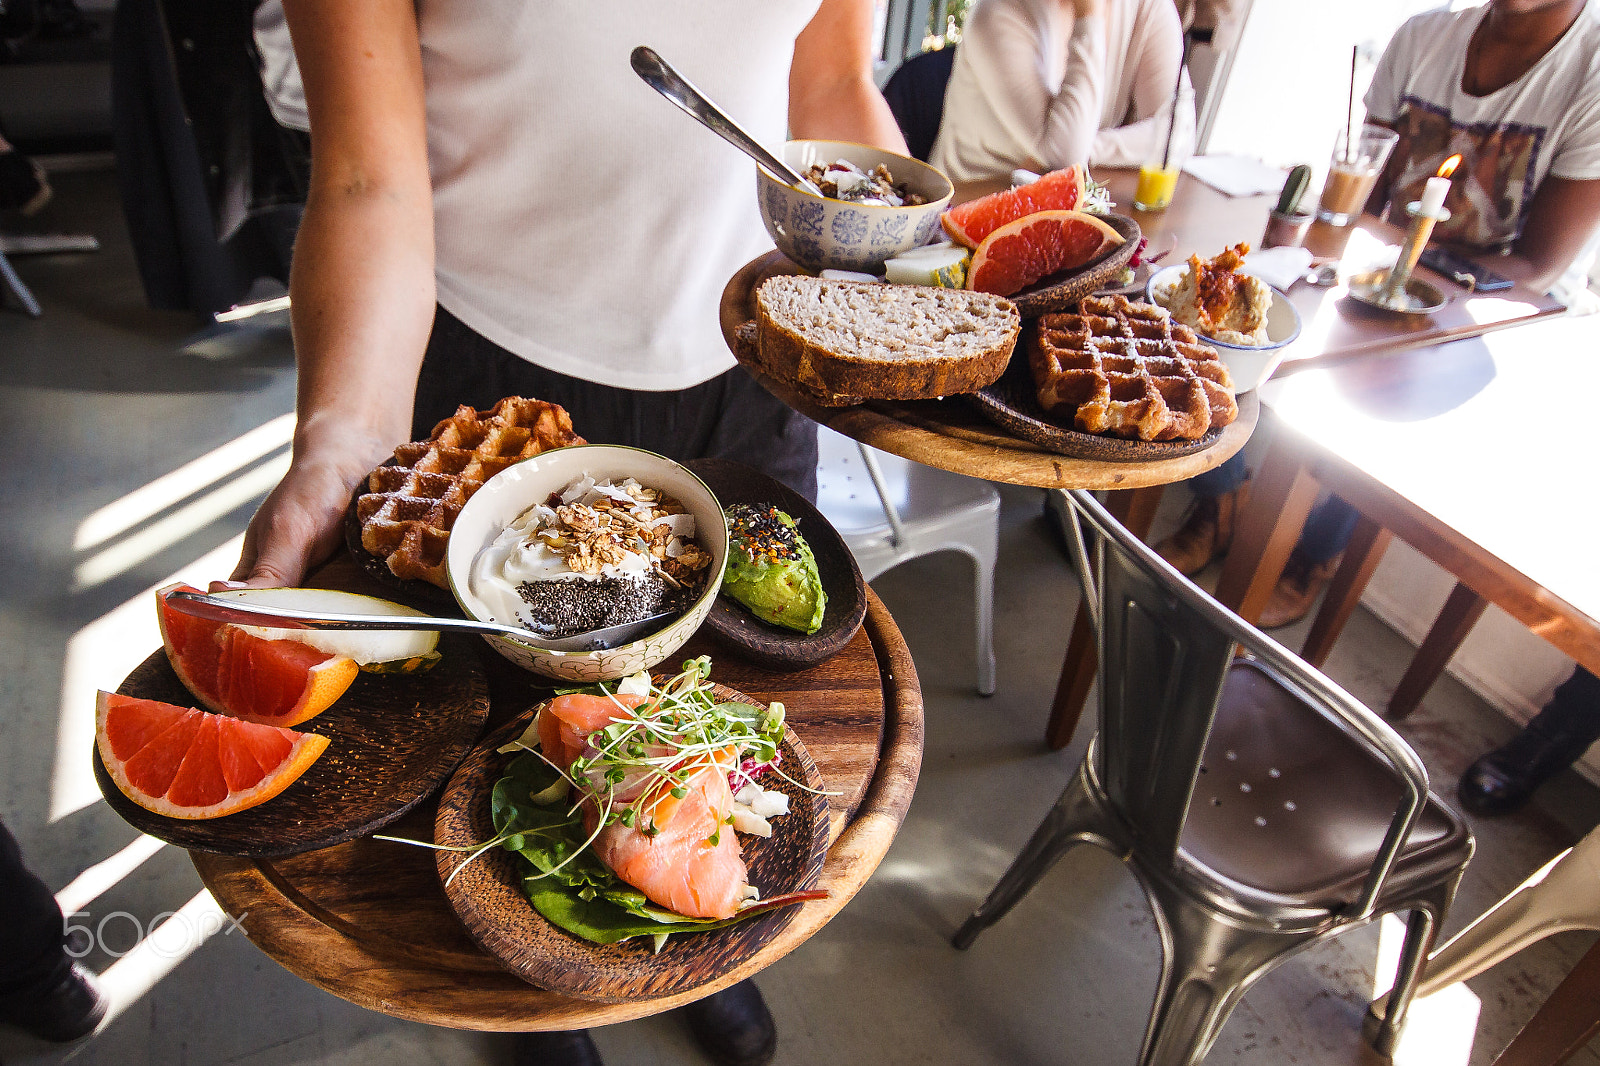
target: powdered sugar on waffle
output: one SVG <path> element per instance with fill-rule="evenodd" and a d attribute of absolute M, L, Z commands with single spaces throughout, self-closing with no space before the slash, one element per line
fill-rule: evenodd
<path fill-rule="evenodd" d="M 1031 328 L 1027 342 L 1030 364 L 1040 404 L 1048 412 L 1072 413 L 1074 425 L 1082 431 L 1147 441 L 1197 439 L 1232 422 L 1237 415 L 1233 383 L 1216 350 L 1202 343 L 1190 328 L 1174 322 L 1164 309 L 1118 296 L 1084 298 L 1077 312 L 1043 316 Z"/>

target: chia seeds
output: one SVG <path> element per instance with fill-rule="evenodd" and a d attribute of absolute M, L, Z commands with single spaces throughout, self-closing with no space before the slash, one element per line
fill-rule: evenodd
<path fill-rule="evenodd" d="M 673 588 L 659 573 L 650 573 L 638 579 L 603 577 L 594 580 L 568 579 L 521 583 L 516 591 L 529 608 L 519 621 L 546 638 L 556 639 L 591 630 L 626 623 L 668 610 L 682 611 L 692 604 L 698 587 Z"/>

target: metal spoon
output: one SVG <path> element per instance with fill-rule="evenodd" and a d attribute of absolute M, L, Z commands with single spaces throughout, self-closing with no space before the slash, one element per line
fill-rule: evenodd
<path fill-rule="evenodd" d="M 631 65 L 642 80 L 708 128 L 744 152 L 780 180 L 813 195 L 822 196 L 820 188 L 787 165 L 730 118 L 648 46 L 638 46 L 631 53 Z"/>
<path fill-rule="evenodd" d="M 167 602 L 179 612 L 216 621 L 244 625 L 266 625 L 283 621 L 298 623 L 298 627 L 325 630 L 427 630 L 489 633 L 511 637 L 551 651 L 598 651 L 618 647 L 653 631 L 679 612 L 662 612 L 639 620 L 553 639 L 545 638 L 535 629 L 492 622 L 439 617 L 382 615 L 374 616 L 334 613 L 316 613 L 259 604 L 250 604 L 229 596 L 176 590 L 167 595 Z"/>

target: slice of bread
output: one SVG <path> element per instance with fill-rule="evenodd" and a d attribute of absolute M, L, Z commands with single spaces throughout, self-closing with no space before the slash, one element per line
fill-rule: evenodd
<path fill-rule="evenodd" d="M 802 274 L 771 277 L 756 290 L 759 368 L 825 406 L 843 406 L 869 399 L 925 399 L 974 392 L 994 382 L 1004 372 L 1020 332 L 1020 317 L 1012 302 L 989 294 L 953 289 L 826 280 Z"/>

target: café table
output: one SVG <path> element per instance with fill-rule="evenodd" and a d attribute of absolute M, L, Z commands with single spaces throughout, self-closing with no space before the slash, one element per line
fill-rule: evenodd
<path fill-rule="evenodd" d="M 765 669 L 710 639 L 702 629 L 678 655 L 685 660 L 701 653 L 713 656 L 714 679 L 758 700 L 785 702 L 788 722 L 813 756 L 829 792 L 829 850 L 816 887 L 828 898 L 796 905 L 794 919 L 761 948 L 709 982 L 679 993 L 619 1003 L 591 1002 L 540 989 L 510 972 L 470 937 L 442 889 L 433 851 L 364 838 L 291 856 L 263 860 L 191 851 L 191 858 L 206 887 L 262 951 L 301 979 L 360 1006 L 406 1019 L 448 1027 L 493 1031 L 525 1031 L 587 1028 L 646 1016 L 693 1001 L 755 974 L 801 945 L 846 905 L 882 860 L 907 811 L 918 775 L 923 741 L 922 697 L 909 651 L 889 612 L 869 588 L 866 622 L 842 652 L 816 666 L 782 674 Z M 484 645 L 481 653 L 489 684 L 490 712 L 485 735 L 549 694 L 548 684 L 506 662 Z M 382 830 L 385 835 L 432 841 L 437 795 Z M 317 574 L 316 585 L 384 594 L 353 565 L 338 564 Z"/>
<path fill-rule="evenodd" d="M 1374 360 L 1300 373 L 1263 387 L 1263 431 L 1271 440 L 1221 574 L 1216 597 L 1249 621 L 1260 616 L 1321 486 L 1337 494 L 1361 513 L 1362 521 L 1307 640 L 1307 660 L 1320 661 L 1358 599 L 1392 534 L 1456 577 L 1459 584 L 1421 649 L 1391 711 L 1410 710 L 1487 603 L 1493 603 L 1586 668 L 1600 673 L 1600 567 L 1595 566 L 1594 531 L 1600 520 L 1600 495 L 1591 472 L 1595 456 L 1594 432 L 1584 417 L 1558 403 L 1559 393 L 1594 380 L 1594 318 L 1561 319 Z"/>
<path fill-rule="evenodd" d="M 1354 225 L 1341 228 L 1313 221 L 1304 245 L 1318 257 L 1340 259 L 1340 281 L 1327 289 L 1300 280 L 1286 291 L 1302 317 L 1302 335 L 1288 348 L 1274 381 L 1313 369 L 1330 367 L 1477 336 L 1559 315 L 1565 308 L 1553 298 L 1519 284 L 1498 293 L 1475 293 L 1420 265 L 1415 273 L 1447 294 L 1447 305 L 1429 316 L 1402 316 L 1369 308 L 1348 297 L 1346 278 L 1367 268 L 1402 241 L 1403 230 L 1373 216 L 1363 214 Z M 1169 249 L 1162 263 L 1182 262 L 1190 253 L 1208 257 L 1241 240 L 1255 242 L 1262 234 L 1276 195 L 1230 197 L 1186 173 L 1180 175 L 1171 207 L 1156 213 L 1131 209 L 1137 171 L 1098 168 L 1095 177 L 1107 183 L 1114 201 L 1140 223 L 1154 253 Z M 1055 749 L 1071 741 L 1094 677 L 1094 655 L 1087 618 L 1079 612 L 1046 730 L 1046 742 Z M 1137 491 L 1108 498 L 1108 508 L 1137 535 L 1145 537 L 1161 502 L 1161 486 L 1137 486 Z M 987 187 L 958 190 L 965 196 L 987 191 Z"/>

